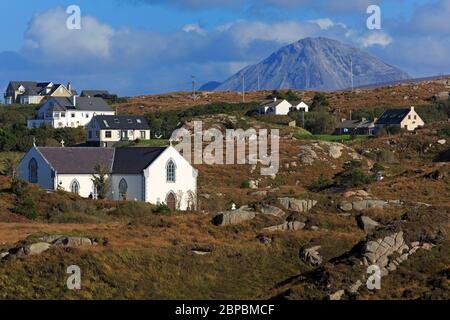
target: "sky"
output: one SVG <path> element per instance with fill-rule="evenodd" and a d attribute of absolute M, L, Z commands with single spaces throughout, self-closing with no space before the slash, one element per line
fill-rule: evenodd
<path fill-rule="evenodd" d="M 70 81 L 78 91 L 85 89 L 105 89 L 122 96 L 191 90 L 191 77 L 195 76 L 199 85 L 211 81 L 223 81 L 245 66 L 259 62 L 280 48 L 306 37 L 329 37 L 360 48 L 405 71 L 414 77 L 431 76 L 450 73 L 450 0 L 218 0 L 30 0 L 12 1 L 0 0 L 0 92 L 3 92 L 10 80 L 52 81 L 65 84 Z M 381 30 L 368 30 L 366 22 L 370 15 L 366 12 L 369 5 L 378 5 L 381 9 Z M 77 5 L 81 11 L 81 29 L 71 30 L 65 26 L 70 15 L 65 12 L 70 5 Z"/>

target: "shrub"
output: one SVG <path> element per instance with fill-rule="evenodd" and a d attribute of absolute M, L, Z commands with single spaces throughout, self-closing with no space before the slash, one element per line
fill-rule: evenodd
<path fill-rule="evenodd" d="M 242 181 L 240 186 L 242 189 L 246 189 L 250 188 L 250 182 L 249 180 L 246 180 Z"/>
<path fill-rule="evenodd" d="M 363 171 L 361 167 L 361 161 L 352 161 L 345 165 L 345 169 L 343 172 L 339 173 L 335 176 L 335 184 L 340 187 L 349 188 L 360 187 L 368 184 L 373 181 L 372 177 L 366 175 Z"/>
<path fill-rule="evenodd" d="M 314 182 L 309 186 L 309 190 L 313 192 L 319 192 L 329 188 L 333 186 L 334 185 L 333 181 L 330 180 L 326 178 L 325 177 L 323 174 L 321 174 L 318 180 Z"/>
<path fill-rule="evenodd" d="M 13 179 L 11 186 L 11 191 L 16 195 L 17 199 L 15 205 L 11 211 L 17 214 L 24 216 L 29 219 L 33 220 L 37 218 L 36 204 L 28 193 L 28 187 L 27 183 L 21 180 L 17 179 Z"/>
<path fill-rule="evenodd" d="M 450 125 L 445 126 L 444 128 L 440 129 L 438 133 L 441 135 L 446 136 L 450 136 Z"/>

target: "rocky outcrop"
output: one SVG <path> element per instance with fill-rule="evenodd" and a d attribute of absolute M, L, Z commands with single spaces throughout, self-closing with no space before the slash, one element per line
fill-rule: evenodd
<path fill-rule="evenodd" d="M 360 216 L 357 218 L 357 222 L 361 229 L 362 229 L 365 231 L 370 231 L 378 227 L 379 225 L 379 223 L 373 220 L 369 217 L 365 216 Z"/>
<path fill-rule="evenodd" d="M 282 224 L 265 228 L 265 230 L 270 231 L 296 231 L 304 229 L 306 225 L 305 223 L 297 221 L 293 221 L 291 222 L 285 222 Z"/>
<path fill-rule="evenodd" d="M 316 267 L 322 264 L 323 259 L 320 255 L 318 251 L 321 247 L 322 246 L 316 246 L 306 249 L 302 249 L 300 253 L 300 257 L 302 261 L 311 266 L 315 266 Z"/>
<path fill-rule="evenodd" d="M 284 215 L 286 213 L 281 209 L 279 208 L 274 206 L 266 205 L 267 206 L 262 206 L 260 211 L 261 211 L 262 214 L 274 215 L 272 216 L 280 217 Z"/>
<path fill-rule="evenodd" d="M 312 209 L 317 203 L 317 201 L 313 200 L 307 200 L 299 199 L 284 197 L 285 198 L 280 198 L 278 199 L 280 203 L 285 209 L 297 212 L 302 213 L 306 212 Z"/>
<path fill-rule="evenodd" d="M 50 249 L 51 245 L 50 243 L 44 242 L 38 242 L 25 247 L 24 246 L 24 251 L 26 255 L 38 255 Z"/>
<path fill-rule="evenodd" d="M 347 201 L 342 203 L 338 205 L 338 208 L 342 211 L 346 212 L 354 210 L 356 211 L 360 211 L 368 209 L 384 209 L 389 203 L 388 201 L 380 200 L 367 199 L 365 200 Z"/>
<path fill-rule="evenodd" d="M 244 206 L 236 210 L 229 211 L 218 213 L 213 219 L 213 224 L 219 226 L 224 226 L 238 224 L 252 219 L 256 217 L 256 213 L 254 209 L 248 206 Z"/>

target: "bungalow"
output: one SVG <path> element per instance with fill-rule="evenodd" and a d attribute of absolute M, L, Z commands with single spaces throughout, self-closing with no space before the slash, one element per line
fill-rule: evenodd
<path fill-rule="evenodd" d="M 50 97 L 40 108 L 35 119 L 29 119 L 27 125 L 29 129 L 41 126 L 45 124 L 49 125 L 55 128 L 59 128 L 70 127 L 75 128 L 81 126 L 85 126 L 90 123 L 90 122 L 95 115 L 115 115 L 115 111 L 101 98 L 94 98 L 71 96 L 73 97 Z"/>
<path fill-rule="evenodd" d="M 143 140 L 150 139 L 150 128 L 146 120 L 143 116 L 127 116 L 123 115 L 119 116 L 111 115 L 98 115 L 93 117 L 91 122 L 87 126 L 87 144 L 96 146 L 107 147 L 113 147 L 118 143 L 124 141 L 134 141 L 138 139 Z"/>
<path fill-rule="evenodd" d="M 416 112 L 414 107 L 407 109 L 390 109 L 385 111 L 380 118 L 375 122 L 376 131 L 382 130 L 381 129 L 386 126 L 398 126 L 405 130 L 412 131 L 416 129 L 425 125 L 424 121 L 421 118 Z"/>
<path fill-rule="evenodd" d="M 40 104 L 45 98 L 52 97 L 70 97 L 77 93 L 72 90 L 70 83 L 66 87 L 62 84 L 56 84 L 52 82 L 44 82 L 22 81 L 11 81 L 8 86 L 4 95 L 5 103 L 8 104 Z"/>
<path fill-rule="evenodd" d="M 360 120 L 350 120 L 342 119 L 341 123 L 336 126 L 334 134 L 339 135 L 351 134 L 364 135 L 370 135 L 374 134 L 375 128 L 375 121 L 366 120 L 364 117 Z"/>
<path fill-rule="evenodd" d="M 308 104 L 307 104 L 302 101 L 303 102 L 301 102 L 297 104 L 293 104 L 292 109 L 293 110 L 298 111 L 302 111 L 306 113 L 310 112 L 309 111 L 309 107 L 310 108 Z"/>
<path fill-rule="evenodd" d="M 135 148 L 91 148 L 87 147 L 67 148 L 60 148 L 38 147 L 34 145 L 22 159 L 18 168 L 18 174 L 19 178 L 30 183 L 36 184 L 50 191 L 65 190 L 86 198 L 98 198 L 97 189 L 92 180 L 97 173 L 96 166 L 100 163 L 108 169 L 108 190 L 107 198 L 113 200 L 124 200 L 141 201 L 156 204 L 165 204 L 172 209 L 184 210 L 195 209 L 196 205 L 197 181 L 198 172 L 191 165 L 173 146 L 163 147 Z"/>
<path fill-rule="evenodd" d="M 273 101 L 267 102 L 262 103 L 259 108 L 259 112 L 260 114 L 281 115 L 287 115 L 290 111 L 293 105 L 286 100 L 279 100 L 276 98 L 274 98 Z"/>

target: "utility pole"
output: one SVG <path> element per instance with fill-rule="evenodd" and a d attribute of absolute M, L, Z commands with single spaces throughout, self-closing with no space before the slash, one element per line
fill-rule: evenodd
<path fill-rule="evenodd" d="M 259 65 L 257 68 L 257 88 L 259 92 L 260 90 L 260 76 Z"/>
<path fill-rule="evenodd" d="M 192 76 L 192 95 L 194 101 L 196 98 L 196 77 L 194 76 Z"/>

